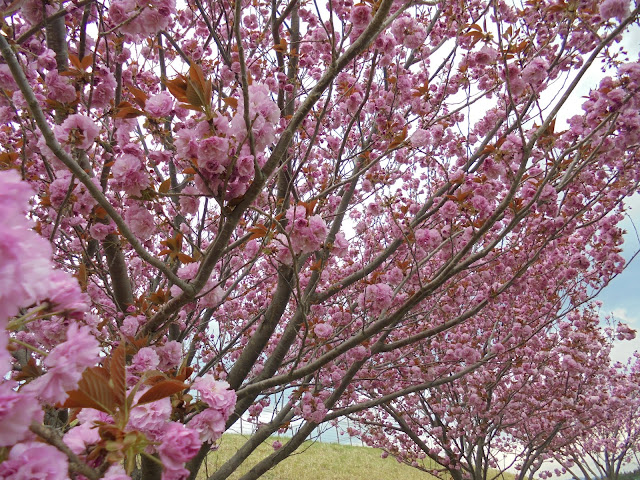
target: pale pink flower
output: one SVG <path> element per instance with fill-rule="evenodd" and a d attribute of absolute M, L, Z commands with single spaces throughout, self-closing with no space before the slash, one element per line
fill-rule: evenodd
<path fill-rule="evenodd" d="M 166 467 L 166 465 L 162 473 L 161 480 L 184 480 L 188 478 L 190 471 L 183 467 L 175 468 Z"/>
<path fill-rule="evenodd" d="M 4 377 L 11 369 L 12 358 L 10 354 L 7 349 L 9 339 L 6 331 L 0 323 L 0 377 Z"/>
<path fill-rule="evenodd" d="M 343 232 L 338 232 L 335 237 L 333 244 L 333 254 L 339 258 L 343 258 L 347 255 L 348 251 L 348 243 Z"/>
<path fill-rule="evenodd" d="M 101 440 L 97 429 L 93 424 L 93 422 L 87 422 L 70 429 L 63 437 L 64 443 L 77 455 L 85 453 L 88 446 L 98 443 Z"/>
<path fill-rule="evenodd" d="M 0 463 L 0 478 L 8 480 L 33 480 L 37 479 L 46 480 L 66 480 L 69 478 L 68 467 L 68 461 L 66 455 L 53 446 L 39 442 L 28 442 L 15 445 L 11 450 L 8 457 L 4 462 Z"/>
<path fill-rule="evenodd" d="M 450 220 L 454 218 L 458 213 L 458 209 L 455 203 L 451 200 L 447 200 L 443 205 L 440 210 L 442 215 L 446 220 Z"/>
<path fill-rule="evenodd" d="M 98 341 L 91 335 L 89 327 L 85 326 L 79 327 L 76 323 L 72 323 L 67 330 L 67 340 L 54 348 L 45 359 L 43 363 L 48 368 L 47 372 L 24 387 L 25 391 L 35 393 L 44 403 L 53 404 L 64 402 L 67 397 L 67 391 L 75 389 L 85 369 L 95 364 L 99 357 L 100 349 Z"/>
<path fill-rule="evenodd" d="M 150 183 L 149 178 L 144 168 L 143 162 L 139 156 L 131 153 L 125 153 L 117 158 L 112 168 L 113 177 L 116 186 L 131 195 L 140 196 L 142 191 L 149 187 Z"/>
<path fill-rule="evenodd" d="M 150 347 L 142 347 L 133 357 L 131 363 L 131 370 L 135 372 L 139 372 L 156 369 L 160 361 L 158 355 L 154 349 Z"/>
<path fill-rule="evenodd" d="M 161 444 L 158 448 L 158 452 L 165 468 L 175 470 L 183 468 L 185 462 L 194 457 L 198 451 L 201 445 L 197 432 L 188 428 L 183 424 L 174 422 L 170 422 L 164 431 Z"/>
<path fill-rule="evenodd" d="M 152 236 L 155 232 L 156 228 L 153 215 L 141 203 L 134 202 L 129 204 L 124 216 L 125 221 L 131 230 L 133 234 L 143 240 L 146 240 Z"/>
<path fill-rule="evenodd" d="M 487 46 L 483 46 L 475 55 L 475 60 L 478 64 L 483 65 L 487 65 L 493 63 L 498 57 L 498 52 L 494 48 Z"/>
<path fill-rule="evenodd" d="M 326 224 L 321 216 L 315 215 L 307 218 L 305 209 L 300 206 L 290 207 L 286 214 L 286 217 L 289 223 L 287 229 L 289 232 L 289 239 L 294 254 L 310 253 L 319 249 L 325 241 L 328 231 Z M 287 239 L 282 237 L 283 245 L 288 247 Z"/>
<path fill-rule="evenodd" d="M 522 74 L 522 79 L 527 83 L 537 86 L 541 85 L 547 77 L 548 64 L 546 60 L 542 58 L 535 58 L 523 69 Z"/>
<path fill-rule="evenodd" d="M 209 408 L 194 416 L 189 423 L 189 427 L 199 433 L 201 441 L 205 442 L 212 443 L 221 437 L 226 428 L 224 415 L 218 409 Z"/>
<path fill-rule="evenodd" d="M 438 231 L 434 229 L 425 229 L 416 230 L 415 235 L 415 239 L 417 244 L 423 248 L 428 249 L 433 248 L 439 244 L 441 240 L 441 237 Z"/>
<path fill-rule="evenodd" d="M 127 475 L 122 465 L 120 464 L 112 464 L 107 470 L 102 478 L 105 480 L 130 480 L 130 476 Z"/>
<path fill-rule="evenodd" d="M 206 308 L 212 308 L 218 305 L 222 299 L 224 294 L 223 290 L 218 286 L 213 287 L 211 286 L 217 283 L 215 280 L 210 279 L 205 287 L 206 294 L 201 297 L 200 301 L 200 305 Z"/>
<path fill-rule="evenodd" d="M 25 216 L 32 190 L 27 184 L 21 181 L 16 171 L 1 171 L 0 176 L 0 257 L 2 261 L 0 265 L 0 325 L 9 317 L 18 313 L 19 307 L 26 307 L 45 297 L 49 288 L 48 281 L 52 265 L 50 260 L 52 251 L 49 243 L 30 229 L 32 225 Z"/>
<path fill-rule="evenodd" d="M 616 338 L 619 340 L 631 340 L 635 339 L 637 331 L 625 324 L 619 323 L 616 329 Z"/>
<path fill-rule="evenodd" d="M 115 232 L 115 224 L 111 223 L 107 224 L 99 223 L 95 223 L 89 228 L 89 232 L 92 238 L 101 241 L 105 239 L 108 235 Z"/>
<path fill-rule="evenodd" d="M 95 76 L 99 79 L 99 83 L 94 88 L 92 97 L 92 107 L 99 108 L 103 108 L 108 107 L 115 97 L 115 91 L 117 84 L 114 75 L 108 70 L 104 69 Z"/>
<path fill-rule="evenodd" d="M 54 133 L 57 140 L 62 144 L 66 144 L 78 148 L 86 150 L 92 146 L 96 137 L 98 136 L 99 130 L 95 122 L 88 117 L 80 114 L 73 114 L 66 118 L 62 124 L 54 127 Z"/>
<path fill-rule="evenodd" d="M 43 410 L 34 396 L 24 392 L 19 393 L 14 390 L 11 382 L 3 382 L 0 386 L 0 447 L 4 447 L 11 446 L 25 439 L 29 434 L 29 427 L 32 422 L 42 422 L 44 414 Z"/>
<path fill-rule="evenodd" d="M 389 285 L 382 283 L 370 285 L 365 286 L 365 291 L 358 296 L 358 304 L 360 308 L 374 315 L 378 314 L 383 310 L 390 306 L 392 301 L 393 290 Z"/>
<path fill-rule="evenodd" d="M 147 99 L 145 106 L 146 111 L 153 116 L 158 117 L 163 117 L 168 116 L 171 112 L 173 108 L 174 104 L 173 97 L 167 92 L 162 91 L 158 94 L 154 95 Z"/>
<path fill-rule="evenodd" d="M 49 184 L 49 198 L 52 206 L 56 208 L 60 207 L 67 196 L 69 190 L 70 184 L 72 178 L 70 172 L 66 171 L 58 172 L 61 175 Z"/>
<path fill-rule="evenodd" d="M 0 88 L 11 91 L 18 90 L 18 87 L 9 68 L 8 64 L 0 64 Z"/>
<path fill-rule="evenodd" d="M 234 390 L 230 390 L 228 382 L 222 381 L 216 381 L 212 375 L 208 374 L 196 379 L 193 383 L 192 387 L 200 393 L 202 400 L 208 404 L 209 406 L 222 412 L 225 419 L 227 419 L 235 406 L 236 400 L 236 394 Z"/>
<path fill-rule="evenodd" d="M 599 10 L 600 14 L 603 18 L 607 20 L 612 18 L 616 18 L 617 20 L 622 21 L 629 12 L 629 0 L 604 0 L 600 5 Z"/>
<path fill-rule="evenodd" d="M 171 410 L 171 403 L 169 398 L 165 398 L 157 401 L 137 406 L 132 409 L 130 415 L 127 430 L 137 430 L 143 432 L 153 440 L 161 440 L 166 424 L 170 420 Z M 145 392 L 139 391 L 136 395 L 136 400 Z"/>
<path fill-rule="evenodd" d="M 99 357 L 100 351 L 99 343 L 91 333 L 89 327 L 85 326 L 79 326 L 74 321 L 67 330 L 67 340 L 53 349 L 49 354 L 44 361 L 44 365 L 50 369 L 57 368 L 71 370 L 78 370 L 83 371 L 86 367 L 93 366 Z"/>
<path fill-rule="evenodd" d="M 166 371 L 172 368 L 179 366 L 182 360 L 182 346 L 180 342 L 174 341 L 169 341 L 160 347 L 156 347 L 156 353 L 158 353 L 160 361 L 158 368 L 163 371 Z"/>
<path fill-rule="evenodd" d="M 317 337 L 324 339 L 330 337 L 333 332 L 333 328 L 331 325 L 324 323 L 319 323 L 314 326 L 314 333 L 315 333 Z"/>
<path fill-rule="evenodd" d="M 372 14 L 371 7 L 365 4 L 359 4 L 352 7 L 350 15 L 350 19 L 352 23 L 354 28 L 358 29 L 362 29 L 366 27 L 370 22 L 372 18 Z"/>
<path fill-rule="evenodd" d="M 200 194 L 199 190 L 193 186 L 189 185 L 183 189 L 182 194 L 179 201 L 181 209 L 184 214 L 188 214 L 195 215 L 198 211 L 198 209 L 200 202 L 198 195 Z"/>
<path fill-rule="evenodd" d="M 62 103 L 71 103 L 75 101 L 77 94 L 74 86 L 69 83 L 69 78 L 61 75 L 55 70 L 51 70 L 46 74 L 45 83 L 48 88 L 48 98 Z"/>
<path fill-rule="evenodd" d="M 430 135 L 428 131 L 420 128 L 417 128 L 410 138 L 411 144 L 416 147 L 425 147 L 429 145 L 430 139 Z"/>
<path fill-rule="evenodd" d="M 269 94 L 269 88 L 265 85 L 254 83 L 249 88 L 249 116 L 252 120 L 252 128 L 256 149 L 260 152 L 264 150 L 275 138 L 275 128 L 280 118 L 280 110 Z M 244 103 L 242 95 L 239 99 L 237 112 L 231 122 L 231 127 L 229 133 L 236 138 L 238 142 L 242 142 L 246 141 L 246 126 L 243 115 Z"/>
<path fill-rule="evenodd" d="M 88 304 L 89 300 L 86 294 L 82 292 L 76 279 L 69 274 L 59 270 L 54 270 L 49 278 L 49 288 L 48 300 L 51 304 L 51 310 L 59 313 L 63 313 L 65 316 L 78 318 L 88 311 Z"/>

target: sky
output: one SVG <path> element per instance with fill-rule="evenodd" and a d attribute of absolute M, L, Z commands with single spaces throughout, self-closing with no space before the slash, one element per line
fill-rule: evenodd
<path fill-rule="evenodd" d="M 628 324 L 632 328 L 638 330 L 639 335 L 636 339 L 631 341 L 617 342 L 612 353 L 612 360 L 625 362 L 636 350 L 640 351 L 640 257 L 629 262 L 633 256 L 640 248 L 640 243 L 636 229 L 640 229 L 640 195 L 636 194 L 630 201 L 631 209 L 627 217 L 622 223 L 621 227 L 627 231 L 623 248 L 623 255 L 628 262 L 625 270 L 615 278 L 605 287 L 597 298 L 603 303 L 600 311 L 602 316 L 613 314 L 614 320 L 618 320 Z"/>
<path fill-rule="evenodd" d="M 640 249 L 640 194 L 637 194 L 626 202 L 629 208 L 627 216 L 620 226 L 627 232 L 624 237 L 625 241 L 622 254 L 629 263 L 623 273 L 614 278 L 602 291 L 596 299 L 603 303 L 600 310 L 601 316 L 612 315 L 615 321 L 622 321 L 638 331 L 638 337 L 631 341 L 617 342 L 612 353 L 612 360 L 625 362 L 636 350 L 640 352 L 640 258 L 630 261 Z M 578 113 L 572 105 L 581 105 L 590 89 L 596 86 L 605 74 L 601 71 L 599 63 L 595 62 L 567 104 L 568 108 L 562 109 L 558 117 L 560 122 Z M 640 59 L 640 27 L 634 26 L 631 30 L 625 33 L 620 44 L 628 53 L 628 58 L 632 61 Z"/>

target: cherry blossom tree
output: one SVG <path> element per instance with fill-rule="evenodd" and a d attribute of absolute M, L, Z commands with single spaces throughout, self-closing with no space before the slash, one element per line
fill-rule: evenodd
<path fill-rule="evenodd" d="M 637 353 L 626 365 L 616 364 L 616 371 L 612 373 L 607 389 L 599 392 L 603 411 L 603 420 L 594 428 L 584 430 L 576 438 L 554 452 L 554 459 L 560 463 L 564 470 L 576 477 L 588 479 L 599 479 L 616 480 L 629 464 L 637 465 L 640 443 L 640 359 Z M 547 478 L 553 477 L 551 472 L 547 472 Z"/>
<path fill-rule="evenodd" d="M 620 50 L 618 42 L 638 19 L 638 6 L 622 0 L 568 2 L 404 1 L 185 1 L 1 1 L 0 138 L 0 246 L 3 261 L 0 273 L 0 399 L 0 474 L 13 478 L 194 478 L 221 435 L 245 414 L 259 427 L 240 450 L 208 478 L 225 479 L 270 435 L 291 429 L 291 438 L 242 477 L 254 480 L 295 451 L 319 424 L 440 387 L 464 377 L 506 351 L 522 347 L 566 314 L 580 307 L 625 267 L 620 252 L 625 198 L 636 192 L 639 180 L 640 64 Z M 594 88 L 579 107 L 570 96 L 582 82 Z M 281 399 L 271 421 L 259 424 L 260 412 L 276 398 Z M 599 63 L 612 72 L 596 83 L 589 78 Z M 568 109 L 574 109 L 564 131 L 555 122 Z"/>
<path fill-rule="evenodd" d="M 594 306 L 581 312 L 574 310 L 550 328 L 534 333 L 522 348 L 512 347 L 493 357 L 483 366 L 453 382 L 391 402 L 362 413 L 355 419 L 362 427 L 361 436 L 368 445 L 382 448 L 385 456 L 390 454 L 400 461 L 443 478 L 483 480 L 501 478 L 504 472 L 517 470 L 517 479 L 533 478 L 554 452 L 575 444 L 579 437 L 595 429 L 602 429 L 608 414 L 607 400 L 610 383 L 614 376 L 609 357 L 613 337 L 600 327 Z"/>

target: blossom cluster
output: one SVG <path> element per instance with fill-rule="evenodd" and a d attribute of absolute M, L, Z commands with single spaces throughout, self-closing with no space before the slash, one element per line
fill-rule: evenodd
<path fill-rule="evenodd" d="M 306 209 L 299 204 L 288 209 L 285 216 L 288 223 L 285 228 L 286 234 L 282 233 L 278 234 L 275 239 L 277 246 L 277 257 L 281 262 L 289 264 L 293 261 L 293 256 L 307 253 L 311 253 L 319 249 L 323 244 L 326 238 L 328 232 L 326 224 L 320 215 L 309 215 Z"/>
<path fill-rule="evenodd" d="M 202 441 L 212 443 L 218 439 L 226 429 L 226 423 L 234 409 L 236 402 L 236 394 L 234 390 L 229 389 L 229 383 L 222 381 L 216 381 L 212 375 L 207 374 L 195 380 L 192 386 L 200 395 L 201 399 L 205 402 L 207 408 L 195 416 L 189 423 L 189 427 L 198 432 Z"/>
<path fill-rule="evenodd" d="M 274 140 L 280 114 L 279 106 L 271 99 L 267 86 L 254 84 L 248 88 L 249 100 L 249 114 L 251 133 L 247 130 L 244 114 L 244 97 L 239 98 L 236 112 L 230 120 L 218 113 L 209 123 L 203 121 L 178 130 L 176 137 L 177 156 L 183 161 L 185 167 L 197 166 L 198 174 L 195 179 L 196 187 L 201 194 L 219 196 L 229 200 L 243 196 L 254 176 L 256 166 L 263 167 L 265 160 L 263 152 Z"/>

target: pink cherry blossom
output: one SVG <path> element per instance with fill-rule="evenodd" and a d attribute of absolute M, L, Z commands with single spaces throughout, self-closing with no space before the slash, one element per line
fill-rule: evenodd
<path fill-rule="evenodd" d="M 149 179 L 147 174 L 144 169 L 143 161 L 139 156 L 132 153 L 126 153 L 117 158 L 112 170 L 115 183 L 117 186 L 129 194 L 139 196 L 149 185 Z"/>
<path fill-rule="evenodd" d="M 611 366 L 609 352 L 617 342 L 634 338 L 634 325 L 603 324 L 592 298 L 626 267 L 622 220 L 640 181 L 640 62 L 618 53 L 640 16 L 627 0 L 586 1 L 568 9 L 563 2 L 418 2 L 333 0 L 318 10 L 309 2 L 208 2 L 198 9 L 174 0 L 113 0 L 85 10 L 68 8 L 57 28 L 39 28 L 57 12 L 56 1 L 24 0 L 11 9 L 11 31 L 0 37 L 0 170 L 0 350 L 3 468 L 27 468 L 9 458 L 37 436 L 27 426 L 63 400 L 88 368 L 106 381 L 84 386 L 117 392 L 109 414 L 84 406 L 61 432 L 63 442 L 100 476 L 126 478 L 124 466 L 141 465 L 140 477 L 151 476 L 140 451 L 164 458 L 163 479 L 201 476 L 207 449 L 214 448 L 232 418 L 249 416 L 266 436 L 291 435 L 285 447 L 276 443 L 266 459 L 255 461 L 246 477 L 255 480 L 302 445 L 306 433 L 350 415 L 349 433 L 409 465 L 438 464 L 440 478 L 481 478 L 504 455 L 514 459 L 517 480 L 548 476 L 540 462 L 555 454 L 570 475 L 582 453 L 616 456 L 636 437 L 614 438 L 610 431 L 635 431 L 638 365 Z M 220 480 L 253 450 L 248 445 L 209 477 Z M 167 396 L 142 406 L 136 402 L 158 384 Z M 125 347 L 124 383 L 132 402 L 122 405 L 120 345 Z M 283 420 L 262 423 L 268 411 Z M 60 466 L 63 477 L 81 475 Z"/>
<path fill-rule="evenodd" d="M 27 443 L 19 443 L 12 448 L 7 459 L 0 464 L 0 477 L 4 479 L 19 480 L 32 480 L 36 479 L 57 480 L 64 480 L 68 479 L 68 461 L 66 455 L 53 446 L 38 442 L 29 442 Z"/>
<path fill-rule="evenodd" d="M 197 432 L 200 436 L 201 441 L 206 442 L 213 443 L 221 437 L 226 428 L 226 422 L 225 418 L 220 410 L 213 408 L 208 408 L 194 416 L 192 420 L 188 423 L 189 428 Z"/>
<path fill-rule="evenodd" d="M 372 18 L 371 9 L 368 5 L 364 4 L 360 4 L 354 6 L 351 11 L 350 19 L 354 26 L 354 28 L 359 28 L 366 27 Z"/>
<path fill-rule="evenodd" d="M 164 434 L 167 423 L 170 419 L 171 411 L 171 404 L 169 398 L 166 398 L 153 402 L 135 406 L 131 411 L 127 428 L 129 430 L 137 430 L 145 433 L 152 441 L 161 440 Z M 143 391 L 141 391 L 135 396 L 138 398 L 142 395 Z"/>
<path fill-rule="evenodd" d="M 622 21 L 629 12 L 629 4 L 628 0 L 605 0 L 600 4 L 599 11 L 601 16 L 606 19 L 616 18 L 617 20 Z"/>
<path fill-rule="evenodd" d="M 382 283 L 368 285 L 365 289 L 365 291 L 358 296 L 358 304 L 361 309 L 374 315 L 379 313 L 390 306 L 392 301 L 393 290 L 389 285 Z"/>
<path fill-rule="evenodd" d="M 80 318 L 88 309 L 88 296 L 82 292 L 76 279 L 72 277 L 68 273 L 56 270 L 51 275 L 49 279 L 50 285 L 50 292 L 48 296 L 48 300 L 51 304 L 51 309 L 66 316 Z"/>
<path fill-rule="evenodd" d="M 130 477 L 126 473 L 122 465 L 118 464 L 112 464 L 106 471 L 102 478 L 106 480 L 130 480 Z"/>
<path fill-rule="evenodd" d="M 66 341 L 56 346 L 45 359 L 43 363 L 47 368 L 47 372 L 30 383 L 25 387 L 26 391 L 34 393 L 44 402 L 50 404 L 62 403 L 67 397 L 67 391 L 75 389 L 85 368 L 92 366 L 97 362 L 100 350 L 98 342 L 91 333 L 89 327 L 85 326 L 80 327 L 77 323 L 72 323 L 68 329 Z"/>
<path fill-rule="evenodd" d="M 63 440 L 77 456 L 86 452 L 88 446 L 99 443 L 100 439 L 98 428 L 90 422 L 85 422 L 71 429 L 64 435 Z"/>
<path fill-rule="evenodd" d="M 320 323 L 314 326 L 314 331 L 317 336 L 322 339 L 329 338 L 333 332 L 333 327 L 325 323 Z"/>
<path fill-rule="evenodd" d="M 67 144 L 74 147 L 86 150 L 92 146 L 99 132 L 99 130 L 95 122 L 88 117 L 80 114 L 75 114 L 69 116 L 61 125 L 54 128 L 54 132 L 57 140 L 62 144 Z"/>
<path fill-rule="evenodd" d="M 4 447 L 11 446 L 25 439 L 30 434 L 29 427 L 32 422 L 41 422 L 43 419 L 43 410 L 33 395 L 19 393 L 12 388 L 11 382 L 4 382 L 0 384 L 0 447 Z"/>
<path fill-rule="evenodd" d="M 200 447 L 200 443 L 196 432 L 186 427 L 182 424 L 174 422 L 170 422 L 165 429 L 162 443 L 158 448 L 158 452 L 165 467 L 170 470 L 177 470 L 182 468 L 185 462 L 191 459 L 198 451 Z"/>
<path fill-rule="evenodd" d="M 56 70 L 50 70 L 45 77 L 45 82 L 49 91 L 48 95 L 50 99 L 63 103 L 70 103 L 76 100 L 76 96 L 77 96 L 75 88 L 70 83 L 68 78 L 60 75 Z"/>
<path fill-rule="evenodd" d="M 192 388 L 199 392 L 203 401 L 207 403 L 211 407 L 221 412 L 226 420 L 231 413 L 236 402 L 236 394 L 234 390 L 229 389 L 229 383 L 222 381 L 216 381 L 212 375 L 205 375 L 196 379 L 192 384 Z"/>
<path fill-rule="evenodd" d="M 174 103 L 171 95 L 167 92 L 159 92 L 161 93 L 152 96 L 146 101 L 145 105 L 145 109 L 152 115 L 156 117 L 164 117 L 170 114 L 173 108 Z"/>
<path fill-rule="evenodd" d="M 51 269 L 51 247 L 44 239 L 30 230 L 31 225 L 24 215 L 31 190 L 29 186 L 20 180 L 16 172 L 9 171 L 0 173 L 0 253 L 3 259 L 0 269 L 0 325 L 9 317 L 16 314 L 19 307 L 26 307 L 45 296 L 49 289 L 48 281 Z"/>
<path fill-rule="evenodd" d="M 154 217 L 142 203 L 136 202 L 130 202 L 124 216 L 125 221 L 134 234 L 143 240 L 147 239 L 154 233 L 156 229 Z"/>

